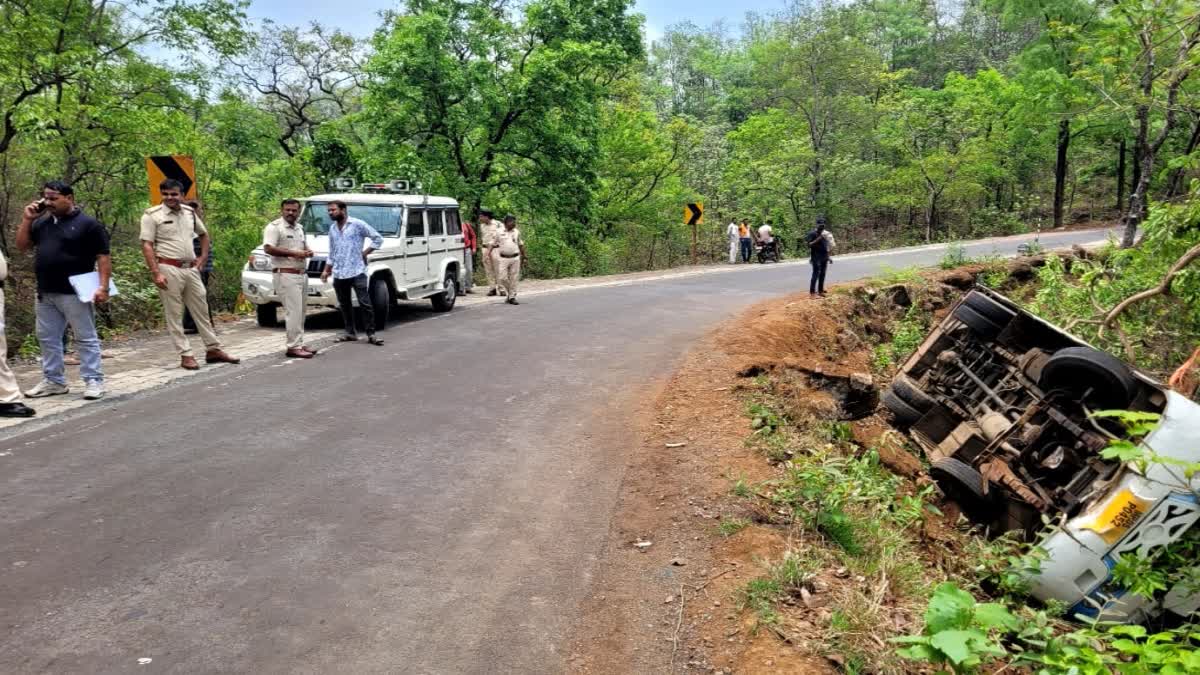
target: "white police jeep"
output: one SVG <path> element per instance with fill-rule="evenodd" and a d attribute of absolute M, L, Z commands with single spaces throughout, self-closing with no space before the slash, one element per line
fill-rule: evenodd
<path fill-rule="evenodd" d="M 334 308 L 338 305 L 332 282 L 321 282 L 320 276 L 329 252 L 328 229 L 332 225 L 327 213 L 327 203 L 336 200 L 346 202 L 349 216 L 365 221 L 378 231 L 384 240 L 383 246 L 369 256 L 367 272 L 377 328 L 384 329 L 391 305 L 396 301 L 429 299 L 435 311 L 448 311 L 453 308 L 464 275 L 472 272 L 464 266 L 464 246 L 458 202 L 452 198 L 407 194 L 407 181 L 394 181 L 388 184 L 364 184 L 361 192 L 320 194 L 304 199 L 299 221 L 307 236 L 308 244 L 315 254 L 307 263 L 307 305 Z M 275 295 L 271 259 L 259 245 L 251 254 L 242 274 L 242 292 L 256 306 L 259 326 L 272 327 L 278 324 L 279 298 Z"/>

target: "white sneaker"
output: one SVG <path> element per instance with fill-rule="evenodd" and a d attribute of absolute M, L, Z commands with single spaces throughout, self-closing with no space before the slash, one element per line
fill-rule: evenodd
<path fill-rule="evenodd" d="M 25 396 L 29 398 L 39 398 L 67 394 L 71 390 L 64 384 L 59 384 L 43 379 L 40 383 L 25 393 Z"/>
<path fill-rule="evenodd" d="M 86 382 L 83 397 L 86 400 L 97 400 L 103 397 L 106 393 L 102 382 L 96 381 Z"/>

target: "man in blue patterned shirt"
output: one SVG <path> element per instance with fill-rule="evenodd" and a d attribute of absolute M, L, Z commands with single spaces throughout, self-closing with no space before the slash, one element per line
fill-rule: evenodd
<path fill-rule="evenodd" d="M 349 217 L 345 202 L 338 200 L 329 202 L 327 210 L 332 223 L 329 229 L 329 256 L 321 275 L 323 283 L 332 275 L 335 291 L 344 322 L 345 334 L 338 341 L 357 341 L 354 311 L 350 294 L 353 289 L 364 318 L 368 344 L 383 346 L 383 341 L 375 336 L 375 322 L 374 309 L 369 296 L 369 282 L 366 273 L 366 265 L 369 254 L 382 246 L 383 242 L 381 235 L 363 220 Z M 369 238 L 371 245 L 364 250 L 363 245 Z"/>

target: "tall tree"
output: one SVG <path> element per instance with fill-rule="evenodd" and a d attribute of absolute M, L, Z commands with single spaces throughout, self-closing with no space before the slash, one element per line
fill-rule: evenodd
<path fill-rule="evenodd" d="M 439 188 L 460 196 L 475 209 L 499 187 L 552 192 L 565 209 L 587 219 L 597 143 L 599 108 L 611 86 L 643 57 L 639 17 L 629 14 L 630 0 L 535 0 L 516 9 L 502 0 L 414 0 L 390 17 L 375 38 L 376 52 L 367 65 L 372 78 L 366 109 L 388 145 L 415 156 Z"/>

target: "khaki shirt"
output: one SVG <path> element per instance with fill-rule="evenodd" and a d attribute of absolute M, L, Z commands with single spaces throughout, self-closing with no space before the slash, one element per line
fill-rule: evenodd
<path fill-rule="evenodd" d="M 172 211 L 161 204 L 145 210 L 140 227 L 140 240 L 152 242 L 157 256 L 185 261 L 193 261 L 196 257 L 193 246 L 193 240 L 197 237 L 208 234 L 205 225 L 190 207 L 181 204 L 179 211 Z"/>
<path fill-rule="evenodd" d="M 494 219 L 488 223 L 479 223 L 478 236 L 482 247 L 486 248 L 495 247 L 495 242 L 496 228 L 498 224 Z"/>
<path fill-rule="evenodd" d="M 519 228 L 515 228 L 510 231 L 502 227 L 497 234 L 497 246 L 501 256 L 510 257 L 520 253 L 520 248 L 524 243 Z"/>
<path fill-rule="evenodd" d="M 302 227 L 298 221 L 294 225 L 290 225 L 282 218 L 278 218 L 267 225 L 264 231 L 263 244 L 285 249 L 301 251 L 305 249 L 305 234 Z M 273 268 L 306 269 L 306 259 L 272 256 L 272 264 Z"/>

